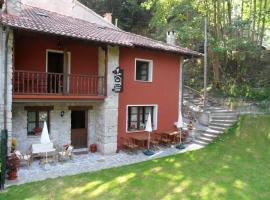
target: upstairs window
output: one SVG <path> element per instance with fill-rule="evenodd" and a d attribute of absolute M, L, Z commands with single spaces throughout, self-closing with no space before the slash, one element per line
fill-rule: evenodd
<path fill-rule="evenodd" d="M 135 80 L 137 81 L 152 82 L 152 76 L 153 66 L 153 62 L 152 60 L 136 59 L 135 64 Z"/>

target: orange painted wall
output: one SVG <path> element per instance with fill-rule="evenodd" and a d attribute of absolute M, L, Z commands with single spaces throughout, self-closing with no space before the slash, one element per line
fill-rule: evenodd
<path fill-rule="evenodd" d="M 39 34 L 22 33 L 15 35 L 15 69 L 20 70 L 28 70 L 46 72 L 46 49 L 63 50 L 63 48 L 58 48 L 59 40 L 55 37 L 51 37 Z M 70 53 L 71 51 L 71 73 L 78 74 L 98 74 L 98 46 L 83 42 L 71 40 L 60 41 Z"/>
<path fill-rule="evenodd" d="M 127 105 L 134 104 L 134 105 L 141 104 L 158 104 L 158 131 L 166 131 L 174 129 L 174 124 L 177 120 L 178 116 L 179 88 L 179 72 L 180 59 L 178 55 L 170 54 L 163 52 L 139 49 L 137 48 L 132 49 L 128 48 L 120 48 L 120 65 L 123 70 L 124 68 L 124 88 L 123 93 L 120 93 L 119 100 L 118 141 L 120 137 L 133 133 L 126 133 L 126 119 Z M 135 59 L 136 58 L 153 60 L 153 82 L 147 83 L 134 81 Z"/>

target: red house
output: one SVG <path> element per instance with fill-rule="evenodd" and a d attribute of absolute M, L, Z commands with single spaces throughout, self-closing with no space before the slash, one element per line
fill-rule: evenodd
<path fill-rule="evenodd" d="M 179 113 L 181 90 L 181 72 L 182 62 L 184 58 L 200 56 L 197 52 L 174 45 L 175 36 L 173 31 L 167 33 L 167 43 L 162 42 L 124 31 L 116 27 L 111 23 L 76 1 L 72 0 L 8 0 L 3 7 L 1 12 L 0 33 L 0 58 L 1 82 L 0 113 L 4 120 L 0 120 L 0 129 L 8 129 L 10 142 L 13 137 L 17 140 L 17 149 L 24 151 L 28 150 L 31 145 L 39 142 L 43 122 L 47 121 L 51 140 L 56 145 L 72 144 L 77 148 L 86 148 L 91 144 L 96 143 L 99 151 L 105 154 L 116 152 L 117 148 L 121 146 L 119 138 L 143 131 L 148 114 L 152 112 L 153 129 L 161 131 L 173 129 Z"/>

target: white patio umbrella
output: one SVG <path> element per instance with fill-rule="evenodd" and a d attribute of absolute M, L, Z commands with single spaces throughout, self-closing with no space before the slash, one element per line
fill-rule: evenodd
<path fill-rule="evenodd" d="M 152 129 L 151 113 L 149 113 L 145 129 L 146 132 L 148 132 L 148 147 L 146 151 L 144 151 L 144 154 L 149 156 L 154 154 L 154 152 L 150 150 L 150 135 L 153 130 Z"/>
<path fill-rule="evenodd" d="M 184 126 L 182 114 L 181 112 L 178 117 L 178 121 L 176 122 L 176 126 L 179 131 L 180 139 L 179 143 L 180 144 L 176 145 L 176 148 L 180 149 L 184 149 L 185 147 L 182 143 L 181 139 L 182 133 L 182 129 Z"/>
<path fill-rule="evenodd" d="M 47 144 L 51 143 L 49 136 L 48 129 L 46 121 L 44 121 L 44 123 L 41 136 L 40 141 L 41 144 Z"/>
<path fill-rule="evenodd" d="M 40 142 L 42 144 L 47 144 L 51 143 L 49 136 L 48 129 L 46 121 L 44 121 L 44 123 L 41 135 Z M 44 166 L 46 170 L 48 161 L 47 158 L 47 152 L 45 152 L 46 158 L 45 162 L 45 166 Z"/>

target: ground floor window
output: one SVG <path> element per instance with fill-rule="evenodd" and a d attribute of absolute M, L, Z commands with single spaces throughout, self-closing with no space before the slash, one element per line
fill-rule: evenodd
<path fill-rule="evenodd" d="M 127 130 L 130 131 L 137 131 L 144 130 L 147 122 L 147 120 L 149 113 L 151 113 L 151 117 L 153 129 L 154 128 L 156 127 L 156 106 L 128 106 L 127 119 Z"/>
<path fill-rule="evenodd" d="M 40 110 L 30 110 L 32 111 L 27 111 L 27 134 L 31 136 L 32 135 L 39 135 L 42 131 L 43 125 L 46 120 L 48 127 L 48 130 L 50 126 L 49 113 L 51 111 L 47 110 L 46 111 Z"/>

